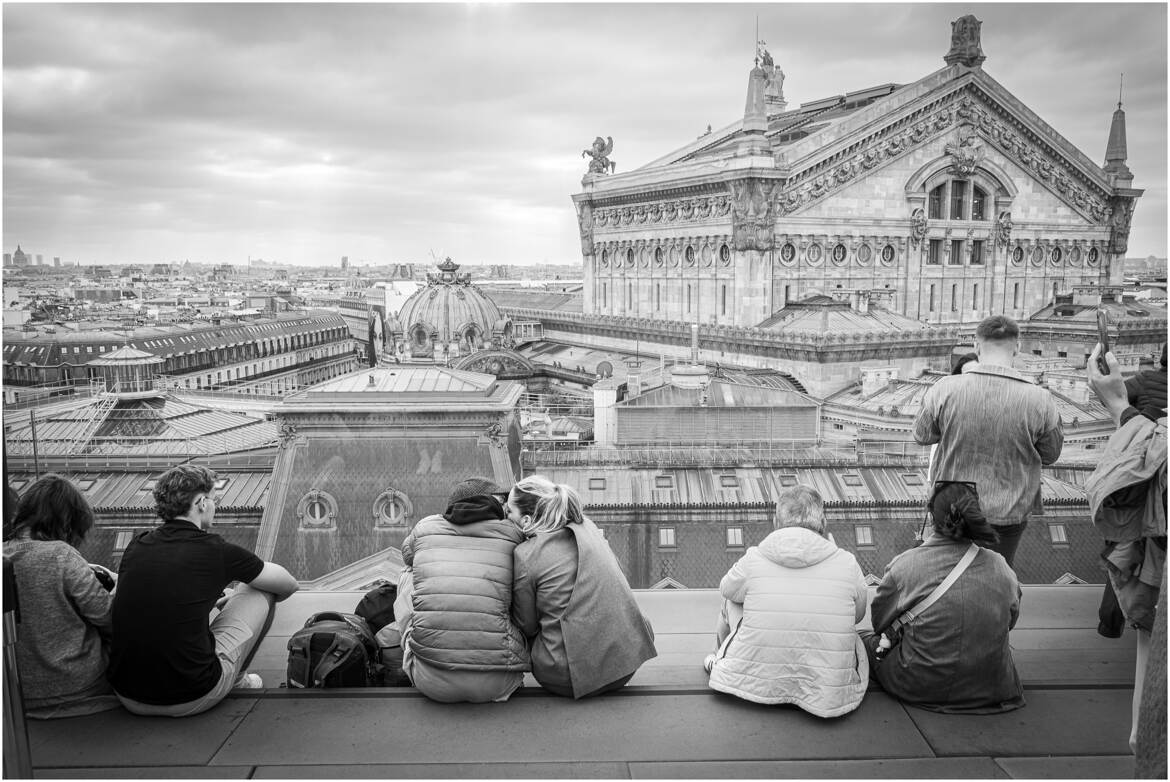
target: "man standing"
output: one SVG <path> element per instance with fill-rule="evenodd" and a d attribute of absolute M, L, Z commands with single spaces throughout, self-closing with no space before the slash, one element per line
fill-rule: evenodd
<path fill-rule="evenodd" d="M 199 714 L 220 702 L 233 687 L 262 688 L 260 677 L 245 671 L 258 645 L 270 627 L 275 612 L 274 603 L 290 596 L 299 589 L 296 580 L 280 565 L 260 560 L 255 554 L 205 530 L 214 517 L 216 473 L 202 466 L 184 465 L 170 469 L 157 480 L 153 494 L 162 525 L 135 537 L 123 555 L 112 613 L 114 639 L 107 676 L 123 705 L 134 714 L 178 717 Z M 225 598 L 225 588 L 235 580 L 243 583 Z M 221 609 L 213 620 L 210 615 L 215 606 Z"/>
<path fill-rule="evenodd" d="M 1000 536 L 999 544 L 991 547 L 1011 564 L 1030 513 L 1041 512 L 1041 466 L 1054 463 L 1061 453 L 1063 438 L 1061 422 L 1051 395 L 1011 368 L 1019 347 L 1019 327 L 1010 317 L 999 315 L 985 319 L 977 326 L 975 351 L 979 361 L 966 365 L 962 374 L 941 378 L 924 396 L 922 409 L 915 423 L 915 441 L 923 445 L 938 443 L 932 477 L 934 481 L 975 482 L 981 510 Z"/>

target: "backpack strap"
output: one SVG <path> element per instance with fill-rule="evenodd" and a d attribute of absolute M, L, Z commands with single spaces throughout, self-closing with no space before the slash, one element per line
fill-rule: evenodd
<path fill-rule="evenodd" d="M 328 649 L 323 653 L 319 662 L 312 672 L 311 687 L 321 687 L 326 677 L 330 674 L 340 665 L 345 653 L 341 640 L 335 637 Z"/>
<path fill-rule="evenodd" d="M 974 560 L 980 548 L 973 541 L 961 558 L 943 581 L 925 598 L 899 616 L 890 626 L 886 633 L 887 635 L 900 633 L 903 626 L 910 623 L 938 600 L 951 587 Z"/>

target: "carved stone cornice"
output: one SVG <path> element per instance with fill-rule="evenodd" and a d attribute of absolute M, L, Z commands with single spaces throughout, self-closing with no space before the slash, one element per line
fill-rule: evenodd
<path fill-rule="evenodd" d="M 622 206 L 605 207 L 594 210 L 593 216 L 596 226 L 604 228 L 641 227 L 698 222 L 712 218 L 727 218 L 731 213 L 731 196 L 725 192 L 701 196 L 677 198 Z"/>

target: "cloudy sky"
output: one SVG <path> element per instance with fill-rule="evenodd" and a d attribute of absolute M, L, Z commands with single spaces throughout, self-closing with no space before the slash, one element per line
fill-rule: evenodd
<path fill-rule="evenodd" d="M 555 4 L 159 5 L 6 3 L 3 8 L 3 245 L 83 264 L 170 261 L 246 262 L 248 258 L 302 264 L 428 262 L 432 251 L 464 263 L 580 263 L 572 195 L 587 165 L 580 152 L 597 135 L 614 137 L 618 172 L 634 169 L 696 138 L 709 124 L 720 127 L 742 117 L 756 25 L 787 77 L 784 88 L 790 106 L 887 82 L 910 83 L 943 66 L 952 20 L 969 11 L 981 18 L 986 71 L 1097 163 L 1102 162 L 1120 74 L 1124 71 L 1129 155 L 1136 186 L 1147 189 L 1133 220 L 1129 256 L 1167 255 L 1167 8 L 1165 4 Z"/>

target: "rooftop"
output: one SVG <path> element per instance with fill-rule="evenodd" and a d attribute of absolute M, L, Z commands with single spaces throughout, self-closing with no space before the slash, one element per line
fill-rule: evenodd
<path fill-rule="evenodd" d="M 270 689 L 238 691 L 206 714 L 184 719 L 135 717 L 124 711 L 28 725 L 35 776 L 58 778 L 504 778 L 1129 778 L 1135 769 L 1127 744 L 1135 653 L 1132 633 L 1117 641 L 1095 634 L 1099 586 L 1025 587 L 1020 620 L 1011 638 L 1028 705 L 1019 711 L 989 716 L 943 715 L 907 707 L 873 687 L 856 713 L 825 721 L 792 707 L 761 706 L 708 690 L 699 662 L 709 650 L 719 598 L 714 590 L 636 592 L 637 598 L 655 628 L 659 656 L 644 665 L 625 689 L 612 695 L 576 702 L 543 693 L 531 680 L 506 703 L 481 705 L 432 703 L 412 688 L 308 691 L 282 689 L 287 638 L 318 610 L 353 610 L 360 592 L 300 592 L 283 604 L 253 664 Z"/>

